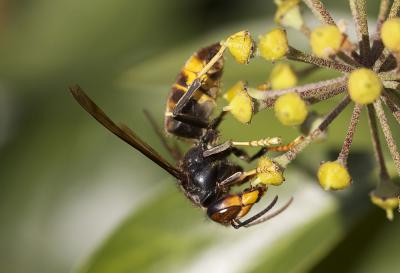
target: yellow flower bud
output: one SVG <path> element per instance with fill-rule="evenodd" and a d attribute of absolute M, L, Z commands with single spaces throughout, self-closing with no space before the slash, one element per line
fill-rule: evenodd
<path fill-rule="evenodd" d="M 369 69 L 361 68 L 351 72 L 348 81 L 348 91 L 351 98 L 354 102 L 361 104 L 368 104 L 373 102 L 380 96 L 382 89 L 382 83 L 376 73 Z"/>
<path fill-rule="evenodd" d="M 272 61 L 279 59 L 285 56 L 289 49 L 286 31 L 282 29 L 277 28 L 264 35 L 259 35 L 259 47 L 260 55 L 267 60 Z"/>
<path fill-rule="evenodd" d="M 345 166 L 343 166 L 340 162 L 336 161 L 334 162 L 326 162 L 321 164 L 318 171 L 318 178 L 319 182 L 324 189 L 325 190 L 338 190 L 346 188 L 351 184 L 351 178 Z"/>
<path fill-rule="evenodd" d="M 302 124 L 306 118 L 308 113 L 307 105 L 306 104 L 297 93 L 288 93 L 283 95 L 277 99 L 274 106 L 275 114 L 281 123 L 287 126 L 293 126 Z"/>
<path fill-rule="evenodd" d="M 270 76 L 270 80 L 271 86 L 273 90 L 282 89 L 293 87 L 297 84 L 298 80 L 297 76 L 293 70 L 290 65 L 282 63 L 280 64 L 275 65 L 271 72 Z"/>
<path fill-rule="evenodd" d="M 311 34 L 310 40 L 311 46 L 313 53 L 319 57 L 326 58 L 337 53 L 340 49 L 344 38 L 338 27 L 333 25 L 323 25 L 314 29 Z"/>
<path fill-rule="evenodd" d="M 372 203 L 385 210 L 386 211 L 386 215 L 389 220 L 393 220 L 394 217 L 393 210 L 398 209 L 400 205 L 400 197 L 396 197 L 386 198 L 380 197 L 372 193 L 370 196 Z"/>
<path fill-rule="evenodd" d="M 295 29 L 300 30 L 304 23 L 300 10 L 299 6 L 300 0 L 279 0 L 274 2 L 276 4 L 278 8 L 275 14 L 275 22 L 280 25 L 287 27 L 291 27 Z"/>
<path fill-rule="evenodd" d="M 225 42 L 225 44 L 236 61 L 241 64 L 247 64 L 252 57 L 254 56 L 255 46 L 254 42 L 251 37 L 249 32 L 247 31 L 241 31 L 234 34 L 227 38 Z"/>
<path fill-rule="evenodd" d="M 277 186 L 282 184 L 285 179 L 284 178 L 281 168 L 277 164 L 267 157 L 261 157 L 258 162 L 257 168 L 263 172 L 258 173 L 257 175 L 257 179 L 252 182 L 253 187 L 254 186 L 258 184 L 271 185 Z"/>
<path fill-rule="evenodd" d="M 383 43 L 388 50 L 395 52 L 399 52 L 400 50 L 400 18 L 395 18 L 387 20 L 383 24 L 381 30 L 381 38 Z"/>
<path fill-rule="evenodd" d="M 227 107 L 224 107 L 224 110 L 229 111 L 239 122 L 244 123 L 248 123 L 251 121 L 253 114 L 253 102 L 252 98 L 248 95 L 247 90 L 247 86 L 241 81 L 237 83 L 230 89 L 227 92 L 223 97 L 228 100 L 229 104 Z"/>
<path fill-rule="evenodd" d="M 229 102 L 231 102 L 236 95 L 246 89 L 246 85 L 244 81 L 238 81 L 236 84 L 226 91 L 226 92 L 223 96 L 223 98 L 227 100 Z"/>

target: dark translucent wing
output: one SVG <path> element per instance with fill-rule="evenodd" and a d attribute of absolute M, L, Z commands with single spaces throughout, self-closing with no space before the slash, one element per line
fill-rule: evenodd
<path fill-rule="evenodd" d="M 154 118 L 150 113 L 150 112 L 145 109 L 143 111 L 147 119 L 148 119 L 150 123 L 163 145 L 168 151 L 171 155 L 176 161 L 181 160 L 183 156 L 181 151 L 179 147 L 176 142 L 173 142 L 173 144 L 170 144 L 167 140 L 165 135 L 163 134 L 161 129 L 157 124 Z"/>
<path fill-rule="evenodd" d="M 79 104 L 91 115 L 100 123 L 109 130 L 121 139 L 139 151 L 172 175 L 178 179 L 180 179 L 180 171 L 169 163 L 147 144 L 143 141 L 137 136 L 125 125 L 119 126 L 112 121 L 94 102 L 90 99 L 78 85 L 76 85 L 69 88 L 72 94 Z"/>

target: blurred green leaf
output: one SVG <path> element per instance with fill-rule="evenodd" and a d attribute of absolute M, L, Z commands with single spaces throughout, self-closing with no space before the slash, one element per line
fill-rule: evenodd
<path fill-rule="evenodd" d="M 73 100 L 66 89 L 70 83 L 79 82 L 113 119 L 127 123 L 142 137 L 163 154 L 167 155 L 148 124 L 143 122 L 142 108 L 147 108 L 161 120 L 168 90 L 180 68 L 193 51 L 240 29 L 248 29 L 257 35 L 271 28 L 272 1 L 260 2 L 236 1 L 237 10 L 232 12 L 233 1 L 225 2 L 214 13 L 221 23 L 227 19 L 236 23 L 221 28 L 207 16 L 207 8 L 202 13 L 189 7 L 207 7 L 205 1 L 136 1 L 39 1 L 10 1 L 11 11 L 2 29 L 0 50 L 2 81 L 1 137 L 0 149 L 0 267 L 3 272 L 67 272 L 80 256 L 83 261 L 77 268 L 82 272 L 132 272 L 134 268 L 154 272 L 192 269 L 201 272 L 213 251 L 212 262 L 222 266 L 236 265 L 241 270 L 259 269 L 263 273 L 264 260 L 298 270 L 315 267 L 326 270 L 343 247 L 351 249 L 349 245 L 342 245 L 344 240 L 352 242 L 354 231 L 364 235 L 359 240 L 368 241 L 368 232 L 359 232 L 370 220 L 351 226 L 359 220 L 314 185 L 322 204 L 301 207 L 308 200 L 296 199 L 296 207 L 272 221 L 254 229 L 239 231 L 224 228 L 205 220 L 204 214 L 190 205 L 160 170 L 92 120 Z M 319 161 L 326 158 L 328 148 L 336 147 L 342 142 L 344 129 L 350 114 L 348 109 L 333 125 L 329 142 L 308 148 L 296 163 L 298 171 L 289 172 L 291 183 L 269 193 L 279 192 L 282 202 L 291 194 L 297 196 L 315 181 L 303 173 L 314 173 Z M 395 252 L 398 242 L 395 223 L 373 230 L 373 241 L 358 255 L 353 268 L 361 272 L 397 269 Z M 252 125 L 243 127 L 229 116 L 221 128 L 225 138 L 257 138 L 278 134 L 289 140 L 297 135 L 297 130 L 279 125 L 270 110 L 256 116 Z M 269 77 L 270 64 L 257 59 L 248 66 L 238 66 L 228 57 L 223 84 L 225 89 L 240 79 L 248 79 L 253 86 Z M 353 148 L 365 150 L 369 145 L 366 122 L 362 119 Z M 270 237 L 287 223 L 293 228 L 270 243 Z M 322 241 L 325 228 L 332 230 L 320 250 L 314 234 Z M 301 82 L 333 76 L 331 72 L 323 71 Z M 87 256 L 106 234 L 110 234 L 89 261 Z M 363 202 L 352 205 L 364 212 L 369 197 L 362 195 Z M 308 45 L 302 36 L 290 36 L 301 46 Z M 348 7 L 345 0 L 326 3 L 335 6 Z M 315 107 L 325 113 L 333 104 L 329 103 Z M 199 37 L 199 28 L 206 32 L 205 37 L 187 43 L 193 37 Z M 315 212 L 306 219 L 297 219 L 304 211 Z M 130 216 L 113 232 L 115 225 L 126 215 Z M 253 21 L 237 22 L 236 14 Z M 323 259 L 336 246 L 331 258 Z M 122 80 L 120 73 L 131 67 Z M 263 20 L 255 20 L 252 14 L 258 14 Z M 379 211 L 380 222 L 385 214 Z M 351 165 L 364 164 L 355 161 Z M 244 262 L 239 258 L 248 257 Z"/>
<path fill-rule="evenodd" d="M 156 196 L 138 211 L 129 217 L 104 243 L 84 265 L 77 271 L 81 273 L 139 272 L 203 272 L 202 270 L 217 270 L 217 272 L 307 272 L 322 260 L 343 240 L 352 228 L 366 213 L 369 203 L 364 189 L 343 197 L 343 201 L 339 203 L 319 189 L 317 185 L 306 185 L 307 178 L 298 171 L 290 170 L 287 181 L 288 185 L 284 190 L 272 190 L 272 195 L 278 191 L 283 200 L 287 199 L 288 192 L 292 192 L 296 199 L 291 208 L 274 220 L 249 229 L 237 230 L 222 227 L 213 222 L 204 223 L 204 217 L 199 210 L 193 209 L 180 193 L 168 191 Z M 298 185 L 291 184 L 297 178 L 301 181 Z M 352 205 L 355 201 L 357 206 Z"/>

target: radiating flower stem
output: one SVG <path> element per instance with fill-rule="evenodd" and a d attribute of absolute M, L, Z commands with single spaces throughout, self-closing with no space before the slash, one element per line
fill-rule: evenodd
<path fill-rule="evenodd" d="M 368 118 L 370 130 L 371 138 L 374 150 L 375 157 L 379 167 L 379 172 L 381 179 L 381 180 L 385 180 L 389 179 L 389 174 L 386 167 L 385 160 L 383 154 L 382 147 L 380 142 L 377 124 L 376 119 L 376 115 L 374 107 L 372 105 L 368 105 L 367 107 L 368 113 Z"/>
<path fill-rule="evenodd" d="M 400 87 L 400 83 L 397 81 L 392 80 L 388 81 L 389 80 L 385 81 L 384 80 L 383 84 L 385 88 L 394 89 L 398 89 Z"/>
<path fill-rule="evenodd" d="M 248 93 L 254 98 L 258 100 L 258 111 L 262 110 L 266 108 L 272 107 L 274 103 L 278 97 L 288 93 L 297 93 L 304 99 L 314 98 L 318 99 L 322 96 L 329 93 L 333 90 L 346 86 L 347 76 L 343 76 L 334 79 L 323 81 L 317 83 L 313 83 L 286 89 L 265 91 L 266 90 L 259 90 L 251 88 L 248 88 Z M 335 95 L 339 94 L 335 92 Z M 343 91 L 345 89 L 340 89 Z"/>
<path fill-rule="evenodd" d="M 393 160 L 394 160 L 395 166 L 399 175 L 400 175 L 400 155 L 395 141 L 392 134 L 386 117 L 382 106 L 381 100 L 378 99 L 375 103 L 374 101 L 374 107 L 376 112 L 383 132 Z"/>
<path fill-rule="evenodd" d="M 362 105 L 356 104 L 354 107 L 349 126 L 346 135 L 341 151 L 339 154 L 338 159 L 345 166 L 347 166 L 347 161 L 354 135 L 355 130 L 359 121 L 362 108 Z"/>
<path fill-rule="evenodd" d="M 398 15 L 400 8 L 400 0 L 394 0 L 394 1 L 391 7 L 388 17 L 389 19 L 392 18 L 396 17 Z"/>
<path fill-rule="evenodd" d="M 327 24 L 336 25 L 336 24 L 329 12 L 326 9 L 321 1 L 317 0 L 303 0 L 304 2 L 309 8 L 315 16 L 319 19 L 322 24 Z"/>
<path fill-rule="evenodd" d="M 390 97 L 387 96 L 387 94 L 384 94 L 382 98 L 382 99 L 387 106 L 390 110 L 392 113 L 394 117 L 400 126 L 400 106 L 398 106 L 395 104 L 393 102 Z"/>
<path fill-rule="evenodd" d="M 352 71 L 353 69 L 351 66 L 339 63 L 337 61 L 326 59 L 320 58 L 310 54 L 302 52 L 299 50 L 289 46 L 289 52 L 287 53 L 287 57 L 288 59 L 302 62 L 316 65 L 325 68 L 333 69 L 344 73 L 348 73 Z"/>
<path fill-rule="evenodd" d="M 370 54 L 370 43 L 369 38 L 367 18 L 366 7 L 366 0 L 349 0 L 351 10 L 355 24 L 356 32 L 360 47 L 360 51 L 361 59 L 364 65 L 369 66 Z"/>
<path fill-rule="evenodd" d="M 356 67 L 360 67 L 361 65 L 355 60 L 349 56 L 345 53 L 341 51 L 340 50 L 337 54 L 337 57 L 341 59 L 342 61 L 351 66 Z"/>
<path fill-rule="evenodd" d="M 389 6 L 390 2 L 389 0 L 381 0 L 381 2 L 378 17 L 376 28 L 376 38 L 379 39 L 380 35 L 380 31 L 383 23 L 386 19 L 387 14 L 389 10 Z"/>
<path fill-rule="evenodd" d="M 330 91 L 323 93 L 325 94 L 319 94 L 315 97 L 309 98 L 304 99 L 310 104 L 314 104 L 319 102 L 324 101 L 337 95 L 343 93 L 347 91 L 347 85 L 344 85 L 340 87 L 335 89 L 329 90 Z"/>

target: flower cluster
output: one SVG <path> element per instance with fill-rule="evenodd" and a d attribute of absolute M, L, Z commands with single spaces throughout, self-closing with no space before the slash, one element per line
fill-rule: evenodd
<path fill-rule="evenodd" d="M 346 25 L 340 20 L 337 24 L 320 0 L 275 0 L 277 7 L 275 19 L 278 27 L 258 37 L 257 45 L 248 32 L 243 31 L 229 37 L 224 43 L 238 63 L 248 63 L 253 56 L 259 56 L 269 61 L 292 60 L 312 65 L 303 71 L 295 71 L 289 64 L 278 62 L 272 70 L 269 81 L 257 87 L 249 87 L 244 81 L 240 81 L 227 91 L 224 97 L 230 104 L 223 109 L 231 112 L 241 123 L 249 123 L 253 115 L 266 109 L 273 108 L 278 119 L 284 126 L 297 126 L 303 135 L 284 153 L 274 158 L 263 157 L 258 164 L 259 174 L 254 183 L 278 185 L 284 181 L 283 172 L 290 162 L 294 160 L 299 153 L 311 143 L 325 139 L 327 129 L 332 122 L 349 105 L 353 110 L 342 148 L 335 161 L 321 163 L 317 176 L 322 187 L 326 190 L 340 190 L 348 187 L 352 180 L 347 168 L 347 160 L 355 131 L 363 111 L 367 113 L 372 143 L 379 171 L 380 180 L 375 190 L 371 192 L 371 202 L 386 210 L 388 219 L 393 219 L 393 210 L 399 207 L 400 186 L 393 181 L 388 172 L 379 135 L 381 130 L 398 175 L 400 175 L 400 154 L 385 112 L 391 113 L 397 122 L 394 126 L 400 126 L 400 18 L 397 17 L 400 9 L 400 0 L 381 0 L 376 28 L 372 31 L 368 28 L 366 5 L 366 0 L 348 0 L 357 35 L 353 41 L 346 33 Z M 305 75 L 320 68 L 331 69 L 341 73 L 339 77 L 298 86 L 299 74 Z M 311 53 L 304 52 L 290 45 L 285 28 L 293 28 L 299 30 L 308 38 Z M 308 110 L 310 105 L 329 99 L 336 96 L 343 96 L 342 100 L 325 116 Z M 311 30 L 303 18 L 303 13 L 306 6 L 319 20 L 320 25 Z"/>

